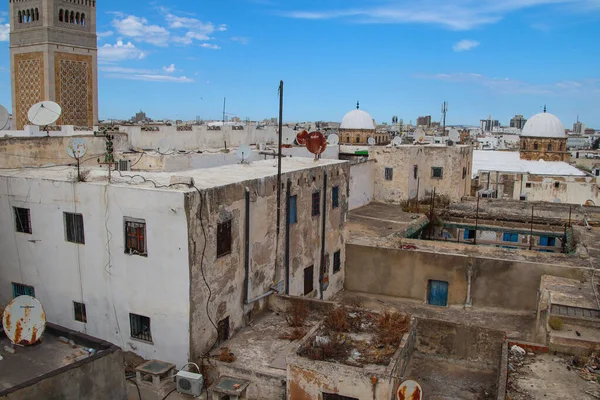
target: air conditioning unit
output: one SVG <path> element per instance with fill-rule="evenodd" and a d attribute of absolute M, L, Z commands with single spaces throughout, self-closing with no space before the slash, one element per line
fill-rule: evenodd
<path fill-rule="evenodd" d="M 186 371 L 179 371 L 176 375 L 176 384 L 177 392 L 181 394 L 192 395 L 190 396 L 198 397 L 202 394 L 203 384 L 203 376 L 200 374 L 193 373 Z"/>
<path fill-rule="evenodd" d="M 131 169 L 131 161 L 129 160 L 119 160 L 117 163 L 117 170 L 123 172 L 132 170 Z"/>

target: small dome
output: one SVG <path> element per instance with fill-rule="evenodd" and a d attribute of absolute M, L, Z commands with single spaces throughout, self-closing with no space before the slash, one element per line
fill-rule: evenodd
<path fill-rule="evenodd" d="M 345 115 L 340 126 L 340 129 L 368 130 L 375 130 L 375 126 L 372 117 L 366 112 L 359 109 L 355 110 L 351 111 Z"/>
<path fill-rule="evenodd" d="M 522 136 L 531 137 L 556 138 L 565 138 L 566 136 L 564 128 L 560 120 L 554 115 L 546 112 L 535 115 L 529 119 L 523 128 L 522 132 Z"/>

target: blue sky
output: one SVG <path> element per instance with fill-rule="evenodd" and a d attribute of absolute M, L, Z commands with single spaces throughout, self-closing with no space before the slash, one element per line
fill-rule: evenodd
<path fill-rule="evenodd" d="M 490 114 L 506 125 L 515 113 L 530 116 L 542 110 L 544 104 L 570 128 L 578 113 L 585 124 L 600 129 L 600 0 L 336 0 L 314 1 L 254 0 L 153 2 L 98 0 L 100 118 L 128 118 L 141 108 L 152 118 L 220 119 L 223 97 L 227 96 L 228 112 L 241 118 L 259 119 L 277 116 L 277 88 L 280 78 L 285 81 L 285 120 L 339 120 L 360 100 L 361 108 L 371 113 L 378 122 L 390 122 L 393 115 L 413 123 L 419 115 L 431 114 L 434 120 L 440 120 L 440 103 L 449 101 L 448 124 L 475 124 Z M 0 5 L 0 104 L 10 105 L 10 93 L 7 0 Z"/>

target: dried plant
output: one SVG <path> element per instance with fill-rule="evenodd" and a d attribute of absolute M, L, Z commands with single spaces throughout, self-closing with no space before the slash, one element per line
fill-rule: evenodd
<path fill-rule="evenodd" d="M 407 315 L 389 311 L 378 316 L 375 322 L 378 343 L 395 347 L 399 345 L 401 342 L 403 334 L 409 330 L 410 324 L 410 319 Z"/>
<path fill-rule="evenodd" d="M 563 327 L 563 320 L 559 317 L 555 316 L 551 316 L 549 320 L 549 326 L 554 330 L 561 330 Z"/>
<path fill-rule="evenodd" d="M 286 313 L 285 318 L 287 322 L 290 327 L 302 327 L 308 318 L 309 312 L 306 302 L 296 299 L 291 299 Z"/>
<path fill-rule="evenodd" d="M 221 362 L 225 362 L 230 363 L 234 362 L 236 358 L 234 354 L 231 352 L 229 347 L 222 347 L 220 350 L 219 359 Z"/>
<path fill-rule="evenodd" d="M 335 332 L 348 332 L 350 328 L 350 325 L 348 321 L 348 313 L 345 308 L 339 307 L 341 308 L 335 308 L 328 312 L 325 317 L 324 322 L 325 327 L 329 330 Z"/>
<path fill-rule="evenodd" d="M 301 339 L 305 336 L 307 332 L 304 328 L 294 328 L 291 333 L 285 333 L 279 336 L 279 339 L 289 340 L 292 341 Z"/>

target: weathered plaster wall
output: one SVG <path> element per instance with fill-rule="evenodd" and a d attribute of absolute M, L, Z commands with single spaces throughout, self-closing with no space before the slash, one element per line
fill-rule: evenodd
<path fill-rule="evenodd" d="M 74 399 L 104 400 L 108 399 L 121 400 L 127 400 L 124 375 L 123 355 L 120 349 L 106 354 L 99 353 L 97 358 L 76 365 L 72 368 L 67 367 L 53 372 L 37 382 L 4 396 L 0 396 L 1 399 L 16 400 L 42 399 L 51 400 Z"/>
<path fill-rule="evenodd" d="M 492 307 L 531 311 L 536 309 L 537 301 L 537 294 L 541 276 L 545 274 L 576 279 L 582 279 L 586 269 L 558 265 L 540 264 L 528 262 L 491 259 L 457 254 L 445 254 L 414 250 L 404 250 L 348 244 L 346 248 L 346 270 L 345 289 L 349 290 L 418 300 L 426 302 L 428 294 L 428 283 L 430 279 L 449 282 L 448 305 L 460 305 L 465 303 L 467 290 L 467 271 L 469 262 L 473 262 L 472 302 L 474 307 Z"/>
<path fill-rule="evenodd" d="M 0 303 L 7 304 L 13 296 L 12 281 L 34 286 L 36 296 L 44 306 L 49 321 L 109 341 L 149 359 L 155 358 L 175 363 L 180 367 L 188 361 L 189 319 L 189 264 L 187 240 L 187 222 L 184 205 L 184 195 L 177 191 L 156 190 L 115 184 L 107 185 L 103 182 L 75 183 L 45 179 L 6 177 L 0 177 L 0 250 L 3 259 L 0 265 Z M 146 224 L 147 257 L 125 254 L 124 217 L 144 219 Z M 66 242 L 63 211 L 83 214 L 85 245 Z M 144 342 L 130 337 L 129 312 L 150 317 L 153 343 Z M 32 234 L 15 232 L 15 219 L 12 206 L 30 208 Z M 87 323 L 74 321 L 73 301 L 82 302 L 86 305 Z"/>
<path fill-rule="evenodd" d="M 276 193 L 276 176 L 211 189 L 202 192 L 202 197 L 197 193 L 192 193 L 187 197 L 186 209 L 189 215 L 191 282 L 191 326 L 190 339 L 193 358 L 197 359 L 214 344 L 217 334 L 207 316 L 206 305 L 208 300 L 210 316 L 215 323 L 229 316 L 231 333 L 246 325 L 248 314 L 266 307 L 266 298 L 252 305 L 244 305 L 244 295 L 245 205 L 246 186 L 250 191 L 250 299 L 266 293 L 273 284 L 285 279 L 286 196 L 287 186 L 291 183 L 291 196 L 297 196 L 297 223 L 290 225 L 290 295 L 301 297 L 304 293 L 304 269 L 314 264 L 313 291 L 309 296 L 319 297 L 319 274 L 321 250 L 324 172 L 328 173 L 327 191 L 326 240 L 326 252 L 329 256 L 328 274 L 329 286 L 323 294 L 324 299 L 328 299 L 343 288 L 345 252 L 345 224 L 348 207 L 347 185 L 349 173 L 349 164 L 342 162 L 282 174 L 281 225 L 278 250 L 276 244 L 276 214 L 277 210 Z M 230 254 L 217 258 L 216 251 L 216 232 L 218 223 L 232 219 L 232 245 Z M 312 194 L 317 191 L 321 191 L 320 216 L 311 216 Z M 341 250 L 341 271 L 333 274 L 333 254 Z M 339 208 L 332 209 L 332 186 L 339 186 Z M 209 302 L 207 286 L 202 275 L 203 270 L 212 294 Z"/>
<path fill-rule="evenodd" d="M 382 202 L 395 203 L 414 198 L 418 195 L 419 199 L 424 199 L 435 189 L 437 195 L 447 196 L 452 200 L 457 201 L 469 194 L 471 183 L 471 174 L 473 150 L 468 146 L 442 146 L 438 145 L 426 146 L 407 145 L 394 147 L 375 147 L 369 150 L 369 158 L 376 161 L 374 175 L 375 185 L 374 200 Z M 432 167 L 443 167 L 443 178 L 433 178 L 432 173 Z M 391 180 L 385 180 L 385 168 L 393 168 L 393 176 Z M 415 178 L 414 166 L 417 166 L 417 173 Z"/>
<path fill-rule="evenodd" d="M 351 164 L 350 169 L 349 198 L 349 211 L 369 204 L 373 200 L 374 192 L 374 170 L 375 164 L 371 161 L 357 164 Z"/>
<path fill-rule="evenodd" d="M 76 137 L 84 139 L 86 141 L 88 148 L 86 155 L 84 156 L 82 165 L 91 165 L 98 166 L 97 158 L 103 158 L 106 150 L 106 142 L 104 138 L 91 135 L 57 136 L 41 137 L 28 137 L 16 138 L 6 137 L 0 138 L 0 168 L 9 168 L 32 167 L 59 164 L 76 164 L 76 160 L 72 158 L 68 155 L 66 150 L 70 140 Z M 116 134 L 113 142 L 115 151 L 124 150 L 128 148 L 127 137 L 125 134 Z"/>

